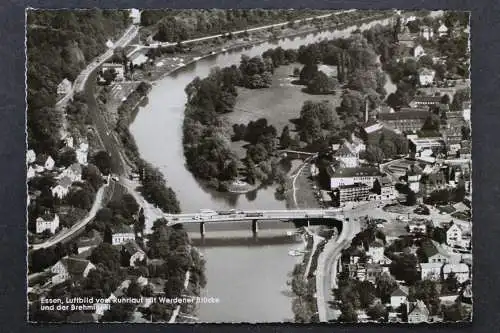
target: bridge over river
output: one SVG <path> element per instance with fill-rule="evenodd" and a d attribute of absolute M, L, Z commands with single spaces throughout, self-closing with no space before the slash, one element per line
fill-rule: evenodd
<path fill-rule="evenodd" d="M 308 225 L 311 220 L 338 220 L 343 221 L 342 208 L 337 209 L 327 209 L 277 210 L 241 210 L 215 211 L 207 209 L 201 210 L 197 213 L 175 214 L 164 214 L 164 217 L 167 221 L 167 225 L 172 226 L 178 224 L 191 224 L 198 223 L 200 226 L 200 234 L 205 235 L 205 223 L 230 223 L 240 222 L 245 223 L 251 220 L 252 224 L 252 230 L 255 235 L 258 231 L 258 226 L 259 222 L 272 221 L 307 221 Z"/>

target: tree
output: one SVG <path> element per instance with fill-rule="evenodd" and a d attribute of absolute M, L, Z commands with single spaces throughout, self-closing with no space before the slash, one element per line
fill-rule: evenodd
<path fill-rule="evenodd" d="M 238 175 L 238 171 L 236 162 L 235 161 L 231 161 L 228 165 L 226 169 L 226 178 L 229 180 L 235 179 Z"/>
<path fill-rule="evenodd" d="M 129 322 L 132 318 L 132 313 L 134 308 L 133 304 L 115 303 L 111 305 L 109 310 L 104 313 L 100 320 L 102 322 Z"/>
<path fill-rule="evenodd" d="M 471 132 L 469 126 L 462 126 L 461 129 L 462 140 L 470 140 L 471 138 Z"/>
<path fill-rule="evenodd" d="M 111 156 L 105 151 L 99 151 L 94 155 L 93 160 L 93 164 L 94 164 L 98 167 L 102 174 L 107 175 L 111 172 L 111 164 L 112 166 Z"/>
<path fill-rule="evenodd" d="M 422 300 L 430 310 L 431 314 L 437 314 L 439 310 L 440 301 L 439 296 L 440 296 L 437 288 L 437 282 L 435 281 L 426 279 L 426 280 L 417 281 L 415 285 L 410 290 L 409 300 L 415 301 L 416 300 Z"/>
<path fill-rule="evenodd" d="M 377 278 L 376 283 L 375 282 L 378 298 L 379 296 L 382 302 L 382 303 L 386 303 L 390 301 L 390 297 L 393 291 L 397 289 L 398 285 L 396 281 L 391 275 L 387 273 L 383 273 L 380 277 Z"/>
<path fill-rule="evenodd" d="M 374 181 L 372 191 L 377 194 L 380 195 L 381 193 L 381 187 L 380 183 L 378 179 L 374 179 L 376 180 Z"/>
<path fill-rule="evenodd" d="M 444 281 L 444 286 L 446 291 L 453 293 L 457 292 L 460 286 L 460 284 L 454 272 L 450 272 Z M 443 293 L 442 291 L 441 294 Z"/>
<path fill-rule="evenodd" d="M 291 140 L 290 131 L 288 125 L 284 127 L 282 133 L 280 137 L 280 144 L 281 148 L 285 149 L 289 147 L 290 146 Z"/>
<path fill-rule="evenodd" d="M 68 148 L 63 151 L 63 152 L 59 154 L 57 162 L 57 165 L 64 166 L 62 167 L 67 167 L 77 162 L 76 153 L 74 149 Z"/>
<path fill-rule="evenodd" d="M 359 298 L 361 307 L 365 309 L 369 307 L 373 302 L 375 299 L 375 289 L 374 285 L 370 282 L 366 280 L 365 281 L 359 282 L 356 287 L 356 291 L 357 290 L 359 294 Z"/>
<path fill-rule="evenodd" d="M 435 227 L 432 231 L 432 239 L 437 242 L 441 244 L 445 243 L 446 241 L 447 235 L 446 237 L 446 232 L 443 228 L 439 227 Z"/>
<path fill-rule="evenodd" d="M 81 188 L 79 189 L 71 189 L 70 191 L 64 199 L 69 205 L 86 210 L 90 210 L 92 206 L 93 202 L 93 193 L 87 188 Z"/>
<path fill-rule="evenodd" d="M 357 314 L 353 305 L 350 303 L 344 304 L 344 302 L 341 306 L 340 311 L 341 309 L 341 314 L 338 318 L 339 323 L 340 322 L 357 322 L 358 318 Z"/>
<path fill-rule="evenodd" d="M 417 200 L 415 192 L 410 190 L 407 195 L 405 204 L 408 206 L 412 206 L 416 204 L 417 202 Z"/>
<path fill-rule="evenodd" d="M 440 102 L 443 104 L 448 105 L 450 102 L 450 98 L 448 94 L 444 94 L 442 97 Z"/>
<path fill-rule="evenodd" d="M 368 145 L 365 152 L 365 158 L 368 162 L 373 163 L 382 163 L 385 157 L 384 153 L 380 147 L 372 145 Z"/>
<path fill-rule="evenodd" d="M 384 305 L 380 303 L 377 303 L 369 308 L 366 313 L 372 320 L 378 320 L 385 317 L 387 311 Z"/>
<path fill-rule="evenodd" d="M 391 274 L 398 280 L 402 280 L 406 281 L 410 285 L 416 282 L 419 278 L 419 274 L 417 269 L 417 265 L 418 261 L 416 255 L 404 253 L 400 256 L 392 261 L 390 268 Z"/>
<path fill-rule="evenodd" d="M 103 184 L 104 182 L 100 171 L 96 166 L 92 164 L 88 164 L 88 165 L 83 167 L 82 174 L 82 179 L 87 181 L 92 185 L 93 189 L 97 191 Z"/>
<path fill-rule="evenodd" d="M 469 320 L 470 316 L 469 311 L 466 310 L 466 309 L 460 301 L 453 303 L 453 305 L 449 306 L 445 306 L 443 309 L 443 320 L 447 322 L 456 322 Z"/>
<path fill-rule="evenodd" d="M 108 269 L 115 272 L 119 269 L 121 256 L 119 251 L 109 243 L 102 243 L 92 251 L 89 260 L 96 265 L 101 264 Z"/>
<path fill-rule="evenodd" d="M 299 76 L 301 84 L 307 85 L 314 77 L 315 75 L 318 71 L 318 66 L 315 64 L 306 64 L 302 69 Z"/>
<path fill-rule="evenodd" d="M 312 78 L 308 81 L 307 86 L 307 92 L 314 94 L 329 94 L 335 91 L 334 90 L 336 85 L 334 79 L 329 77 L 321 71 L 318 71 L 313 74 Z"/>
<path fill-rule="evenodd" d="M 136 281 L 132 281 L 127 289 L 126 295 L 131 298 L 133 298 L 137 299 L 141 297 L 141 288 L 137 282 Z"/>

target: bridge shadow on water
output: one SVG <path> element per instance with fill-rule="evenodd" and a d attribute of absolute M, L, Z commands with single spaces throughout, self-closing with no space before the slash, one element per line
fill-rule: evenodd
<path fill-rule="evenodd" d="M 234 237 L 214 236 L 207 235 L 206 237 L 192 239 L 192 245 L 199 247 L 226 247 L 224 246 L 233 247 L 238 246 L 247 247 L 266 246 L 275 245 L 292 244 L 296 244 L 301 241 L 299 237 L 282 235 L 284 236 L 258 236 L 260 235 L 252 236 L 238 236 Z"/>

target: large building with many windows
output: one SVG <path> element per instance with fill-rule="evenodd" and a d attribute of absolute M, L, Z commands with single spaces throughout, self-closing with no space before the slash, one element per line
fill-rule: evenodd
<path fill-rule="evenodd" d="M 357 201 L 368 200 L 371 188 L 367 185 L 362 183 L 357 183 L 350 185 L 343 185 L 338 187 L 334 192 L 339 203 L 343 203 L 351 201 Z"/>
<path fill-rule="evenodd" d="M 424 111 L 417 111 L 414 110 L 410 111 L 402 111 L 391 113 L 382 113 L 378 115 L 378 120 L 389 127 L 402 133 L 405 132 L 414 132 L 419 131 L 422 127 L 426 119 L 431 113 Z"/>

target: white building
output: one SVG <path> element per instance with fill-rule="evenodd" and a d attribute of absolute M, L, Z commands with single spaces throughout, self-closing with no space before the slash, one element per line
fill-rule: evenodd
<path fill-rule="evenodd" d="M 45 230 L 49 230 L 53 235 L 59 226 L 59 218 L 57 214 L 55 214 L 52 216 L 48 215 L 50 214 L 44 214 L 46 215 L 42 217 L 38 217 L 36 220 L 36 233 L 41 233 L 45 231 Z"/>
<path fill-rule="evenodd" d="M 29 166 L 27 172 L 27 178 L 28 180 L 34 177 L 35 177 L 36 173 L 35 169 L 31 166 Z"/>
<path fill-rule="evenodd" d="M 413 57 L 418 58 L 419 58 L 424 55 L 425 55 L 425 53 L 424 49 L 421 45 L 417 45 L 413 50 Z"/>
<path fill-rule="evenodd" d="M 37 159 L 37 164 L 46 170 L 50 170 L 49 171 L 53 170 L 54 166 L 55 166 L 55 162 L 51 156 L 43 155 L 39 155 Z"/>
<path fill-rule="evenodd" d="M 463 118 L 468 122 L 470 122 L 471 118 L 471 102 L 464 102 L 463 105 Z"/>
<path fill-rule="evenodd" d="M 66 78 L 58 85 L 57 90 L 57 94 L 60 95 L 65 95 L 69 93 L 71 91 L 72 87 L 72 83 Z"/>
<path fill-rule="evenodd" d="M 133 8 L 129 10 L 129 16 L 132 20 L 132 23 L 135 24 L 140 24 L 141 16 L 141 11 L 137 9 Z"/>
<path fill-rule="evenodd" d="M 63 138 L 63 140 L 65 145 L 70 148 L 74 148 L 74 140 L 72 136 L 68 135 Z"/>
<path fill-rule="evenodd" d="M 452 224 L 448 229 L 446 232 L 446 242 L 448 246 L 457 246 L 461 245 L 462 235 L 462 229 L 456 224 Z"/>
<path fill-rule="evenodd" d="M 409 294 L 408 287 L 402 285 L 398 285 L 398 288 L 394 291 L 393 292 L 390 297 L 390 303 L 392 308 L 395 309 L 399 308 L 402 304 L 407 304 L 407 299 Z"/>
<path fill-rule="evenodd" d="M 383 261 L 384 261 L 384 245 L 381 241 L 377 240 L 376 240 L 370 244 L 368 250 L 366 254 L 370 257 L 371 257 L 371 262 L 374 263 L 379 263 Z"/>
<path fill-rule="evenodd" d="M 438 263 L 431 262 L 433 263 L 421 263 L 420 265 L 420 269 L 421 279 L 423 280 L 427 279 L 428 280 L 439 281 L 441 277 L 441 270 L 443 266 L 443 263 L 437 262 Z"/>
<path fill-rule="evenodd" d="M 421 37 L 427 40 L 429 40 L 433 38 L 434 34 L 432 27 L 427 26 L 423 26 L 422 28 L 421 26 L 421 31 L 420 33 Z"/>
<path fill-rule="evenodd" d="M 90 271 L 96 268 L 94 264 L 87 260 L 74 257 L 64 257 L 55 264 L 51 269 L 51 273 L 55 274 L 52 278 L 52 283 L 57 284 L 61 283 L 67 280 L 71 277 L 73 279 L 79 279 L 87 277 Z"/>
<path fill-rule="evenodd" d="M 448 264 L 445 264 L 442 269 L 443 273 L 443 279 L 445 279 L 451 274 L 449 273 L 454 273 L 459 283 L 463 283 L 470 279 L 470 272 L 469 267 L 467 264 L 463 263 L 457 263 L 453 264 L 452 263 Z"/>
<path fill-rule="evenodd" d="M 432 84 L 434 80 L 435 76 L 435 71 L 431 69 L 426 68 L 422 68 L 419 72 L 419 82 L 421 86 L 427 86 Z"/>
<path fill-rule="evenodd" d="M 130 61 L 132 62 L 133 66 L 140 66 L 147 62 L 149 58 L 142 53 L 139 52 L 134 54 L 130 57 Z"/>
<path fill-rule="evenodd" d="M 26 158 L 27 164 L 30 164 L 36 161 L 36 152 L 35 154 L 34 150 L 28 150 L 26 154 Z"/>
<path fill-rule="evenodd" d="M 69 192 L 72 182 L 70 178 L 68 177 L 63 177 L 57 182 L 56 186 L 52 187 L 51 190 L 53 197 L 56 197 L 60 199 L 64 198 Z"/>
<path fill-rule="evenodd" d="M 135 235 L 133 231 L 130 226 L 126 225 L 123 225 L 119 226 L 114 226 L 111 228 L 112 238 L 112 245 L 119 245 L 124 244 L 130 241 L 134 241 L 135 239 Z"/>
<path fill-rule="evenodd" d="M 82 142 L 79 146 L 79 148 L 75 151 L 76 153 L 77 162 L 83 165 L 87 165 L 88 163 L 88 153 L 89 147 L 88 143 Z"/>
<path fill-rule="evenodd" d="M 63 172 L 56 178 L 61 179 L 65 177 L 69 178 L 72 182 L 81 181 L 82 177 L 82 168 L 80 164 L 78 163 L 73 163 L 73 164 L 64 170 L 63 171 Z"/>
<path fill-rule="evenodd" d="M 136 262 L 144 260 L 146 256 L 145 252 L 139 247 L 135 241 L 127 241 L 123 246 L 122 253 L 123 251 L 122 255 L 126 256 L 125 258 L 129 263 L 130 266 L 134 267 L 136 263 Z"/>

